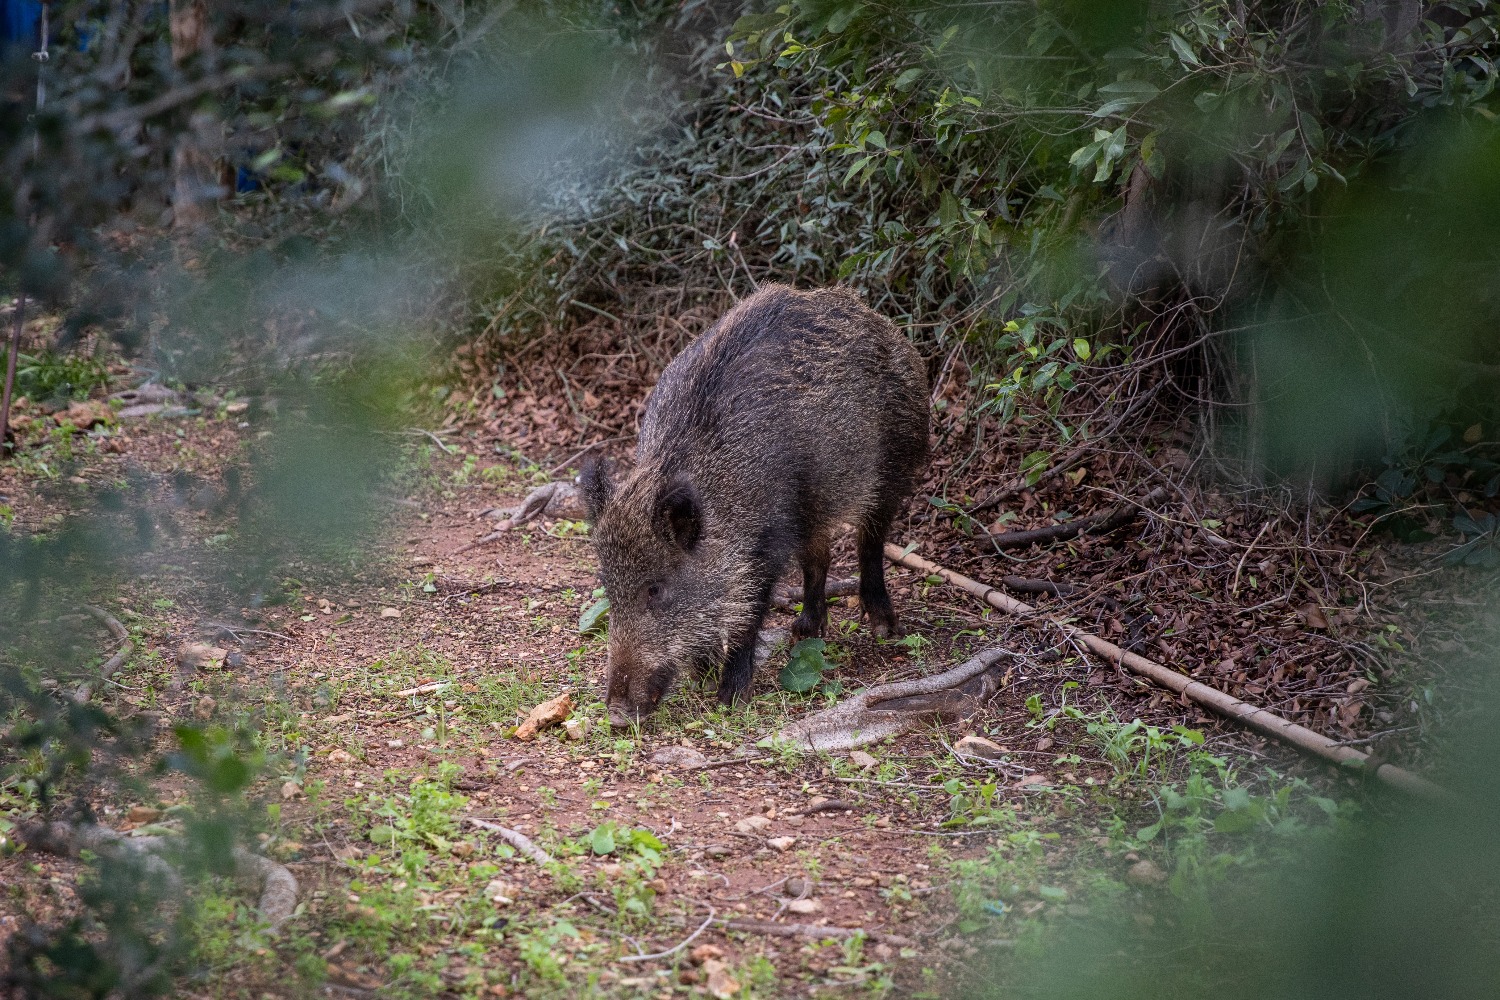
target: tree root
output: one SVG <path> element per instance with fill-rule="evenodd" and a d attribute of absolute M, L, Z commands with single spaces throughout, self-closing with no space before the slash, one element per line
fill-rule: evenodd
<path fill-rule="evenodd" d="M 931 721 L 951 721 L 964 718 L 979 710 L 998 690 L 1000 680 L 998 666 L 1015 655 L 999 648 L 983 651 L 971 659 L 938 675 L 870 688 L 829 709 L 790 724 L 771 737 L 772 743 L 789 743 L 817 750 L 842 750 L 867 745 L 900 734 Z"/>
<path fill-rule="evenodd" d="M 140 857 L 152 875 L 160 878 L 174 891 L 182 885 L 180 873 L 161 855 L 175 846 L 171 838 L 157 836 L 131 838 L 109 828 L 91 824 L 74 824 L 63 822 L 36 822 L 22 825 L 19 831 L 21 841 L 33 849 L 75 858 L 84 850 L 99 853 L 114 851 L 131 853 Z M 236 846 L 234 850 L 235 879 L 252 887 L 258 896 L 258 910 L 274 931 L 295 913 L 299 888 L 296 879 L 286 867 L 264 856 Z"/>

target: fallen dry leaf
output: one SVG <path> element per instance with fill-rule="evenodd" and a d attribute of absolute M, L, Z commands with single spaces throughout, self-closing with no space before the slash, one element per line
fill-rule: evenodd
<path fill-rule="evenodd" d="M 162 810 L 156 808 L 143 806 L 134 806 L 128 812 L 126 818 L 129 823 L 144 824 L 155 822 L 162 814 Z"/>
<path fill-rule="evenodd" d="M 566 692 L 536 706 L 531 710 L 526 720 L 519 725 L 514 734 L 516 738 L 525 741 L 533 739 L 539 730 L 548 726 L 562 722 L 570 716 L 573 706 L 571 693 Z"/>
<path fill-rule="evenodd" d="M 1329 626 L 1329 622 L 1323 610 L 1315 604 L 1310 603 L 1298 610 L 1309 628 L 1320 630 L 1326 630 Z"/>
<path fill-rule="evenodd" d="M 878 766 L 878 760 L 871 755 L 861 750 L 854 750 L 849 753 L 849 758 L 851 762 L 862 770 L 869 770 Z"/>

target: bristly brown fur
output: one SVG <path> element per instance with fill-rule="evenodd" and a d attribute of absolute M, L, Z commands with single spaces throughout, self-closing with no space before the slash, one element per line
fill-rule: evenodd
<path fill-rule="evenodd" d="M 613 723 L 627 725 L 656 706 L 685 668 L 723 667 L 718 696 L 728 704 L 745 695 L 752 679 L 754 641 L 769 605 L 773 585 L 790 559 L 797 557 L 804 573 L 804 611 L 793 627 L 798 636 L 821 634 L 827 621 L 824 588 L 832 534 L 842 521 L 855 527 L 861 573 L 861 602 L 877 635 L 893 635 L 898 625 L 883 580 L 882 548 L 892 522 L 924 467 L 928 449 L 928 386 L 923 362 L 904 334 L 844 288 L 803 291 L 772 285 L 741 302 L 667 367 L 647 404 L 634 470 L 615 483 L 602 463 L 589 463 L 582 481 L 604 584 L 611 602 L 607 698 Z"/>

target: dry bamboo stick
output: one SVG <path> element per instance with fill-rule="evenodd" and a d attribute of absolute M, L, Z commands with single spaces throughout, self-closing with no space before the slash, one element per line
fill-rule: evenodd
<path fill-rule="evenodd" d="M 1386 784 L 1423 797 L 1438 799 L 1449 798 L 1448 791 L 1406 770 L 1379 760 L 1253 705 L 1191 679 L 1171 669 L 1078 628 L 1039 614 L 1036 609 L 995 589 L 888 543 L 884 553 L 892 562 L 939 577 L 997 609 L 1013 615 L 1039 617 L 1112 664 L 1118 665 L 1194 702 L 1240 722 L 1278 740 L 1282 740 L 1339 765 L 1374 766 L 1374 776 Z"/>

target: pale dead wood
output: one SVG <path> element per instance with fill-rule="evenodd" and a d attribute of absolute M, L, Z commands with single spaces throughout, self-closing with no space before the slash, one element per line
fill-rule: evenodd
<path fill-rule="evenodd" d="M 716 910 L 710 905 L 705 903 L 709 911 L 709 915 L 690 935 L 673 947 L 663 951 L 653 953 L 621 957 L 618 961 L 623 962 L 633 962 L 652 961 L 668 957 L 683 949 L 702 934 L 714 921 L 716 917 Z"/>
<path fill-rule="evenodd" d="M 1373 768 L 1373 774 L 1382 782 L 1420 796 L 1441 800 L 1450 797 L 1446 790 L 1418 776 L 1340 743 L 1197 681 L 1081 629 L 1038 613 L 1036 609 L 984 584 L 888 543 L 884 550 L 889 561 L 939 577 L 997 609 L 1019 616 L 1033 616 L 1055 627 L 1108 662 L 1146 678 L 1187 699 L 1236 720 L 1267 735 L 1289 743 L 1339 765 Z"/>
<path fill-rule="evenodd" d="M 1011 652 L 996 648 L 983 651 L 969 660 L 938 675 L 869 688 L 829 709 L 791 723 L 772 737 L 773 742 L 788 743 L 816 750 L 842 750 L 867 745 L 905 732 L 936 719 L 962 713 L 965 708 L 976 708 L 988 697 L 983 690 L 973 694 L 961 690 L 961 686 L 984 676 L 998 663 L 1013 656 Z"/>
<path fill-rule="evenodd" d="M 477 828 L 494 833 L 521 853 L 542 865 L 550 864 L 554 859 L 527 837 L 519 832 L 492 822 L 473 817 L 465 817 L 466 821 Z"/>
<path fill-rule="evenodd" d="M 102 609 L 91 605 L 83 605 L 86 611 L 104 624 L 114 638 L 122 642 L 121 648 L 100 667 L 100 676 L 107 677 L 122 666 L 135 648 L 127 630 L 115 617 Z"/>
<path fill-rule="evenodd" d="M 445 689 L 451 685 L 451 682 L 445 681 L 439 681 L 437 682 L 431 682 L 414 687 L 395 692 L 390 697 L 404 697 L 433 692 Z"/>

